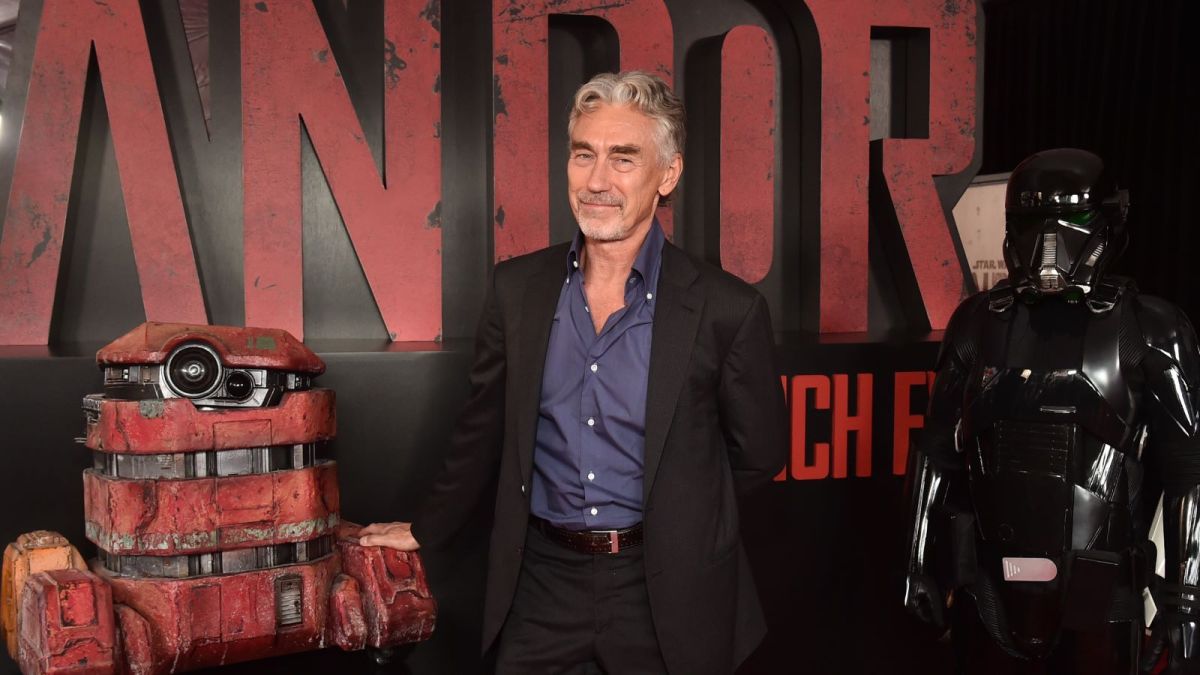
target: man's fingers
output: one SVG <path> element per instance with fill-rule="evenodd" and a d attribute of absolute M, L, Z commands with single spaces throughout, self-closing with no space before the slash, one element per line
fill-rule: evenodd
<path fill-rule="evenodd" d="M 402 533 L 392 533 L 378 534 L 363 536 L 359 538 L 359 545 L 364 546 L 380 546 L 408 552 L 417 550 L 419 546 L 414 538 L 407 531 Z"/>
<path fill-rule="evenodd" d="M 373 523 L 360 530 L 360 534 L 377 535 L 384 535 L 393 532 L 400 523 L 396 523 L 386 522 L 384 523 Z"/>

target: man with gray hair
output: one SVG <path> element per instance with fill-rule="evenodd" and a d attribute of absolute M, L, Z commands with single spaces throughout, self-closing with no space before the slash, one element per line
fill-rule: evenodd
<path fill-rule="evenodd" d="M 784 463 L 786 451 L 783 395 L 772 359 L 773 334 L 764 298 L 751 286 L 669 244 L 654 213 L 677 185 L 683 168 L 684 114 L 682 103 L 660 78 L 635 71 L 596 76 L 577 91 L 569 120 L 568 198 L 580 229 L 573 241 L 497 264 L 479 327 L 469 400 L 451 441 L 442 473 L 414 522 L 377 524 L 363 529 L 362 543 L 407 549 L 442 546 L 465 522 L 492 480 L 498 477 L 483 624 L 483 649 L 495 646 L 498 673 L 731 673 L 759 643 L 766 629 L 740 536 L 736 496 L 770 481 Z"/>

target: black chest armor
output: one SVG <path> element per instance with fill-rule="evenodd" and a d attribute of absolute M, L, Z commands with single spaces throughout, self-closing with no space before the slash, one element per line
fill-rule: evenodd
<path fill-rule="evenodd" d="M 1054 559 L 1061 569 L 1070 550 L 1123 551 L 1134 543 L 1134 506 L 1130 499 L 1142 479 L 1138 453 L 1146 426 L 1140 418 L 1142 380 L 1139 369 L 1141 352 L 1134 337 L 1127 334 L 1137 329 L 1130 302 L 1117 302 L 1107 311 L 1098 314 L 1085 305 L 1050 299 L 1027 305 L 1019 302 L 999 311 L 991 309 L 980 316 L 978 352 L 966 377 L 958 441 L 968 463 L 971 500 L 978 523 L 981 563 L 997 563 L 1001 557 L 1029 557 Z"/>

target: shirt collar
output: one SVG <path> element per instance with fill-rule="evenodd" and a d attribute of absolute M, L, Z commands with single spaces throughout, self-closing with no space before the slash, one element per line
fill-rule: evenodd
<path fill-rule="evenodd" d="M 661 254 L 665 241 L 665 235 L 657 218 L 654 217 L 649 231 L 638 252 L 633 263 L 633 268 L 651 287 L 655 286 L 661 261 Z M 584 245 L 584 239 L 581 231 L 577 231 L 567 255 L 567 270 L 568 276 L 574 271 L 578 269 L 578 261 Z"/>

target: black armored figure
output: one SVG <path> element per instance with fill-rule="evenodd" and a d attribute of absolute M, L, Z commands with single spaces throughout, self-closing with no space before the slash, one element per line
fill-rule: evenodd
<path fill-rule="evenodd" d="M 994 289 L 968 298 L 956 311 L 946 330 L 924 432 L 909 466 L 910 517 L 905 605 L 921 618 L 944 626 L 949 619 L 959 664 L 967 672 L 1130 673 L 1153 668 L 1165 647 L 1169 652 L 1168 673 L 1200 671 L 1200 453 L 1197 437 L 1196 391 L 1200 384 L 1200 356 L 1192 327 L 1178 307 L 1138 292 L 1132 281 L 1104 273 L 1124 245 L 1127 193 L 1116 189 L 1099 157 L 1081 150 L 1059 149 L 1036 153 L 1016 167 L 1007 186 L 1004 254 L 1010 277 Z M 1161 498 L 1163 552 L 1148 540 Z M 1143 646 L 1146 615 L 1154 615 L 1152 640 Z"/>

